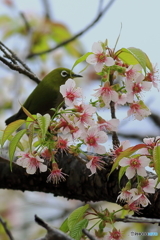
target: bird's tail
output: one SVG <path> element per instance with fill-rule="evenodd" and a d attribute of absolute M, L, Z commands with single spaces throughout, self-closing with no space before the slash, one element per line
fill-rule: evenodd
<path fill-rule="evenodd" d="M 10 124 L 10 123 L 15 121 L 16 119 L 16 114 L 12 116 L 5 120 L 6 125 Z"/>

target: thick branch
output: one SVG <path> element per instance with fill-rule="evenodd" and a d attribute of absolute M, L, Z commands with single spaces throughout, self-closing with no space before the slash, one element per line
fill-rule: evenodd
<path fill-rule="evenodd" d="M 21 167 L 13 163 L 13 168 L 12 173 L 10 170 L 9 161 L 1 159 L 0 164 L 0 189 L 9 189 L 25 191 L 25 190 L 32 191 L 37 191 L 41 192 L 52 193 L 56 196 L 62 196 L 69 199 L 75 199 L 87 202 L 88 201 L 106 201 L 116 203 L 117 196 L 119 195 L 120 189 L 118 181 L 118 170 L 116 170 L 108 177 L 113 163 L 111 157 L 106 157 L 102 159 L 106 162 L 105 168 L 97 173 L 89 177 L 90 173 L 90 170 L 86 168 L 85 158 L 76 157 L 68 153 L 57 153 L 55 157 L 59 166 L 63 172 L 69 175 L 64 182 L 59 183 L 58 185 L 54 185 L 46 182 L 47 177 L 50 173 L 49 171 L 44 173 L 39 173 L 32 175 L 28 175 L 25 170 Z M 151 204 L 139 211 L 141 212 L 141 217 L 152 218 L 160 218 L 160 190 L 157 190 L 155 194 L 151 194 L 148 196 Z M 121 181 L 120 186 L 124 187 L 128 179 L 124 176 Z M 133 181 L 136 181 L 136 177 Z"/>

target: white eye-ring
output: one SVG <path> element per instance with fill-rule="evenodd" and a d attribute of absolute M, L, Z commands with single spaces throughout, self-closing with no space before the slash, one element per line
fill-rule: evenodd
<path fill-rule="evenodd" d="M 63 77 L 67 77 L 68 75 L 68 74 L 64 69 L 61 73 L 62 78 Z"/>

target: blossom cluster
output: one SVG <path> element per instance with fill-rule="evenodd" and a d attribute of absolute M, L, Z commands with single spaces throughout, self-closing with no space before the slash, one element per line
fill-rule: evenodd
<path fill-rule="evenodd" d="M 149 178 L 147 177 L 147 173 L 145 167 L 150 166 L 154 167 L 153 152 L 155 148 L 160 146 L 160 135 L 159 137 L 153 138 L 146 138 L 143 140 L 144 142 L 143 148 L 138 150 L 136 154 L 132 155 L 129 157 L 124 157 L 120 160 L 119 165 L 120 166 L 126 169 L 125 174 L 128 179 L 128 181 L 118 197 L 117 200 L 122 201 L 126 203 L 125 208 L 126 209 L 132 211 L 138 212 L 140 208 L 140 206 L 145 207 L 149 204 L 151 204 L 148 198 L 147 199 L 148 194 L 152 194 L 155 193 L 155 189 L 160 187 L 160 185 L 158 179 Z M 129 141 L 122 142 L 122 143 L 118 150 L 117 148 L 114 153 L 114 154 L 118 156 L 121 152 L 123 146 L 123 152 L 129 145 Z M 132 188 L 131 181 L 133 177 L 137 177 L 137 188 Z"/>
<path fill-rule="evenodd" d="M 28 174 L 34 174 L 38 168 L 40 172 L 47 171 L 47 166 L 43 164 L 44 160 L 48 162 L 53 161 L 51 172 L 49 176 L 47 181 L 51 181 L 56 184 L 60 181 L 65 179 L 65 174 L 61 171 L 53 160 L 55 154 L 58 150 L 63 151 L 76 151 L 74 145 L 75 147 L 77 143 L 80 146 L 86 146 L 88 152 L 91 152 L 97 154 L 106 154 L 106 148 L 103 144 L 107 142 L 108 138 L 107 131 L 117 131 L 118 127 L 119 121 L 118 119 L 105 120 L 99 116 L 96 112 L 96 108 L 90 104 L 86 104 L 83 100 L 82 89 L 76 86 L 74 80 L 68 79 L 65 84 L 60 87 L 60 91 L 63 96 L 66 105 L 66 109 L 59 109 L 56 114 L 55 118 L 50 119 L 49 129 L 51 134 L 49 139 L 50 143 L 46 142 L 46 147 L 44 143 L 42 148 L 40 147 L 38 151 L 34 149 L 33 153 L 27 152 L 21 152 L 17 153 L 18 159 L 17 164 L 25 168 Z M 86 167 L 90 169 L 91 175 L 97 172 L 97 169 L 102 170 L 104 163 L 99 156 L 91 156 L 87 155 L 88 161 Z M 37 114 L 37 119 L 42 116 L 39 114 Z M 41 135 L 41 133 L 38 137 L 41 142 Z M 48 113 L 44 117 L 48 118 Z"/>
<path fill-rule="evenodd" d="M 88 162 L 86 163 L 86 167 L 90 169 L 91 175 L 104 168 L 105 164 L 101 157 L 96 154 L 102 155 L 107 153 L 105 145 L 108 139 L 107 132 L 115 132 L 118 130 L 119 120 L 115 118 L 108 120 L 102 118 L 97 112 L 97 107 L 111 108 L 111 102 L 113 102 L 115 107 L 119 105 L 128 105 L 129 109 L 127 113 L 128 117 L 133 115 L 135 119 L 140 120 L 150 115 L 150 111 L 142 100 L 142 98 L 145 92 L 150 90 L 152 86 L 158 88 L 156 73 L 156 69 L 152 68 L 153 70 L 145 73 L 143 68 L 140 63 L 135 65 L 130 65 L 122 61 L 116 53 L 102 42 L 95 42 L 92 47 L 92 53 L 87 56 L 86 61 L 88 63 L 94 65 L 95 71 L 101 76 L 102 80 L 100 86 L 95 89 L 95 93 L 91 95 L 98 99 L 94 102 L 91 100 L 89 104 L 85 104 L 84 98 L 81 87 L 76 87 L 75 81 L 72 79 L 68 79 L 65 84 L 60 86 L 60 92 L 63 96 L 66 107 L 65 109 L 58 109 L 52 118 L 47 114 L 43 116 L 37 113 L 37 119 L 35 125 L 37 130 L 39 126 L 39 132 L 36 130 L 36 135 L 39 145 L 36 149 L 33 145 L 24 152 L 17 153 L 18 158 L 17 163 L 26 169 L 27 173 L 34 174 L 38 168 L 40 172 L 47 171 L 49 164 L 52 166 L 47 181 L 50 181 L 56 184 L 60 181 L 64 181 L 66 174 L 62 172 L 62 169 L 59 169 L 54 157 L 55 154 L 58 150 L 73 153 L 80 153 L 82 151 L 82 147 L 86 146 L 86 150 L 95 154 L 96 156 L 87 155 Z M 125 158 L 119 163 L 121 167 L 127 166 L 126 175 L 130 180 L 136 174 L 145 178 L 146 174 L 145 167 L 149 165 L 150 159 L 144 155 L 138 155 L 137 157 Z M 41 128 L 38 120 L 40 116 L 46 118 L 48 123 L 47 127 L 49 130 L 48 134 L 42 137 Z M 114 145 L 114 154 L 124 151 L 123 145 L 116 149 Z"/>
<path fill-rule="evenodd" d="M 110 108 L 110 101 L 114 101 L 116 105 L 122 105 L 127 104 L 129 105 L 129 109 L 127 113 L 128 118 L 132 114 L 136 120 L 141 120 L 145 117 L 149 116 L 151 113 L 148 107 L 144 103 L 141 99 L 145 92 L 150 90 L 152 86 L 158 89 L 158 77 L 156 77 L 156 70 L 153 68 L 152 72 L 148 72 L 147 74 L 143 74 L 143 70 L 141 64 L 131 65 L 125 64 L 112 50 L 107 47 L 101 42 L 95 42 L 92 47 L 92 51 L 93 53 L 88 56 L 86 60 L 88 63 L 94 65 L 96 71 L 101 73 L 103 82 L 105 81 L 104 85 L 99 88 L 95 90 L 97 92 L 93 95 L 98 98 L 99 102 L 103 103 L 105 107 Z M 109 79 L 112 74 L 112 81 Z"/>

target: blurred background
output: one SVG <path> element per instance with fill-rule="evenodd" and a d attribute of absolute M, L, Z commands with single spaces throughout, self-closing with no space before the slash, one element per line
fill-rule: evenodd
<path fill-rule="evenodd" d="M 76 60 L 78 58 L 87 52 L 91 51 L 93 42 L 100 41 L 104 41 L 108 39 L 110 48 L 114 47 L 122 25 L 121 35 L 117 45 L 117 50 L 123 47 L 134 47 L 139 48 L 145 52 L 149 57 L 154 66 L 156 65 L 158 71 L 160 64 L 160 49 L 159 45 L 160 39 L 160 13 L 159 15 L 160 4 L 159 0 L 150 1 L 142 0 L 112 0 L 113 4 L 91 28 L 74 41 L 60 48 L 45 54 L 35 54 L 52 48 L 63 41 L 70 38 L 90 25 L 97 17 L 100 12 L 107 6 L 108 0 L 94 0 L 96 1 L 84 0 L 79 1 L 69 0 L 0 0 L 0 38 L 3 43 L 16 53 L 19 58 L 23 60 L 40 79 L 54 68 L 61 66 L 71 68 Z M 42 229 L 34 223 L 34 213 L 41 217 L 52 225 L 58 227 L 73 209 L 82 204 L 80 201 L 68 200 L 61 198 L 55 198 L 52 194 L 34 193 L 5 190 L 0 190 L 0 215 L 7 221 L 12 232 L 16 239 L 21 239 L 25 236 L 30 240 L 42 236 Z M 10 69 L 1 62 L 0 63 L 0 129 L 4 129 L 5 125 L 4 121 L 20 108 L 19 102 L 22 103 L 37 85 L 32 80 Z M 149 136 L 156 136 L 160 135 L 160 93 L 155 88 L 142 97 L 151 110 L 152 114 L 151 118 L 140 121 L 134 120 L 130 118 L 126 118 L 127 107 L 117 109 L 117 116 L 121 121 L 119 129 L 120 141 L 130 139 L 132 145 L 141 142 L 144 137 Z M 98 76 L 95 74 L 93 66 L 89 66 L 82 74 L 84 78 L 77 83 L 82 87 L 88 101 L 90 100 L 93 89 L 97 88 L 99 84 Z M 142 225 L 117 223 L 117 228 L 123 230 L 127 239 L 133 239 L 130 235 L 131 231 L 158 231 L 158 227 L 154 225 L 152 226 L 146 224 Z M 85 67 L 86 63 L 81 63 L 73 70 L 77 73 Z M 108 120 L 110 119 L 110 113 L 105 111 L 101 111 L 101 116 Z M 0 239 L 7 239 L 2 227 L 0 225 Z M 119 207 L 114 204 L 109 204 L 109 208 L 117 209 Z M 107 143 L 107 149 L 112 148 L 111 142 Z M 104 202 L 99 204 L 107 206 Z"/>

